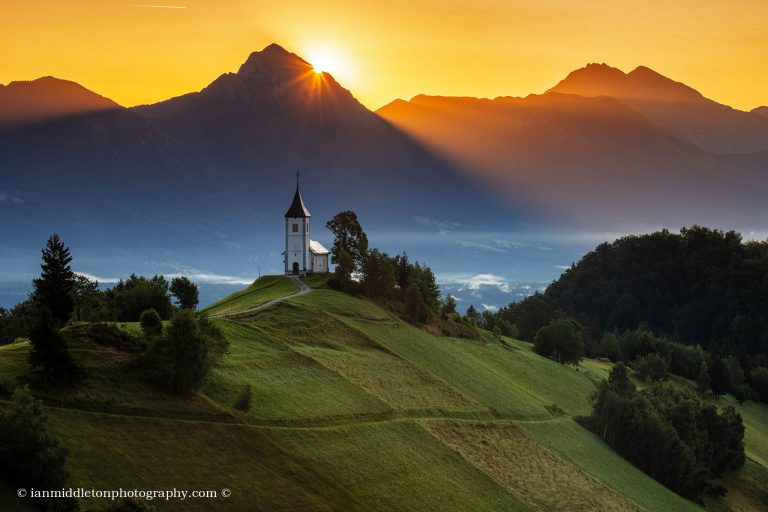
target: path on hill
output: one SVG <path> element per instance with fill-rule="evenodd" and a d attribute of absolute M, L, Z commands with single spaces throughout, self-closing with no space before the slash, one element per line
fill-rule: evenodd
<path fill-rule="evenodd" d="M 274 299 L 254 307 L 243 310 L 215 315 L 212 317 L 224 317 L 233 316 L 250 313 L 262 310 L 288 299 L 306 294 L 310 292 L 311 288 L 301 280 L 299 276 L 290 275 L 292 276 L 286 276 L 293 281 L 300 289 L 295 293 Z"/>

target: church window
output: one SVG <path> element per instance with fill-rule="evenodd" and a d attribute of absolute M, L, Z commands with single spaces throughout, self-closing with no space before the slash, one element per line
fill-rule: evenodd
<path fill-rule="evenodd" d="M 298 231 L 298 224 L 294 223 L 292 226 L 292 231 L 295 233 L 299 232 Z"/>

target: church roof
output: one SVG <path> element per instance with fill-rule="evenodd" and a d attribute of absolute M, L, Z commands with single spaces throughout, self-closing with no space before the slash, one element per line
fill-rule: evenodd
<path fill-rule="evenodd" d="M 323 246 L 323 245 L 318 242 L 314 240 L 310 240 L 310 250 L 313 254 L 318 255 L 322 255 L 329 254 L 330 251 Z"/>
<path fill-rule="evenodd" d="M 299 189 L 298 182 L 297 184 L 296 191 L 291 205 L 285 215 L 286 218 L 307 218 L 311 216 L 309 212 L 305 206 L 301 195 Z"/>

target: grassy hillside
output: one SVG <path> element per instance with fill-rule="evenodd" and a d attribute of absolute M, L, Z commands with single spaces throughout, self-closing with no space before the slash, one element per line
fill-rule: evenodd
<path fill-rule="evenodd" d="M 68 335 L 75 357 L 88 366 L 92 376 L 76 389 L 34 390 L 46 403 L 52 429 L 69 449 L 70 485 L 104 489 L 125 488 L 231 489 L 232 497 L 181 502 L 152 502 L 161 510 L 335 510 L 364 511 L 687 510 L 700 509 L 641 473 L 571 419 L 589 411 L 589 396 L 608 369 L 603 363 L 589 361 L 577 368 L 560 365 L 533 353 L 529 344 L 510 339 L 481 341 L 436 337 L 404 322 L 370 302 L 325 289 L 316 289 L 256 313 L 214 320 L 230 342 L 230 351 L 197 395 L 181 398 L 163 394 L 139 382 L 126 364 L 130 355 L 92 344 L 85 329 L 71 329 Z M 767 407 L 750 403 L 740 406 L 747 428 L 748 467 L 733 477 L 733 493 L 708 505 L 711 509 L 758 510 L 766 487 L 765 427 Z M 210 307 L 220 311 L 240 310 L 294 291 L 290 279 L 263 278 L 247 289 Z M 27 344 L 0 346 L 0 384 L 6 391 L 25 381 Z M 253 389 L 252 408 L 245 413 L 232 406 L 247 384 Z M 11 510 L 20 503 L 0 485 L 0 510 Z"/>
<path fill-rule="evenodd" d="M 202 312 L 212 316 L 229 314 L 255 307 L 275 299 L 296 293 L 300 289 L 292 280 L 285 276 L 262 276 L 247 288 L 236 292 L 202 309 Z"/>

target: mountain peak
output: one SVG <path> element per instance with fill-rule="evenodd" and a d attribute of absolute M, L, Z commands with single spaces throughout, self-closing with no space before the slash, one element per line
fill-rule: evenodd
<path fill-rule="evenodd" d="M 605 64 L 590 64 L 572 72 L 563 80 L 547 92 L 556 92 L 586 96 L 608 96 L 620 99 L 650 100 L 657 101 L 694 101 L 702 99 L 701 93 L 682 83 L 670 79 L 648 67 L 642 65 L 627 73 Z"/>
<path fill-rule="evenodd" d="M 250 54 L 247 60 L 241 66 L 238 71 L 239 75 L 248 74 L 261 73 L 265 69 L 283 68 L 288 67 L 292 68 L 301 67 L 311 67 L 311 65 L 296 54 L 290 52 L 276 43 L 272 43 L 260 51 L 256 51 Z"/>

